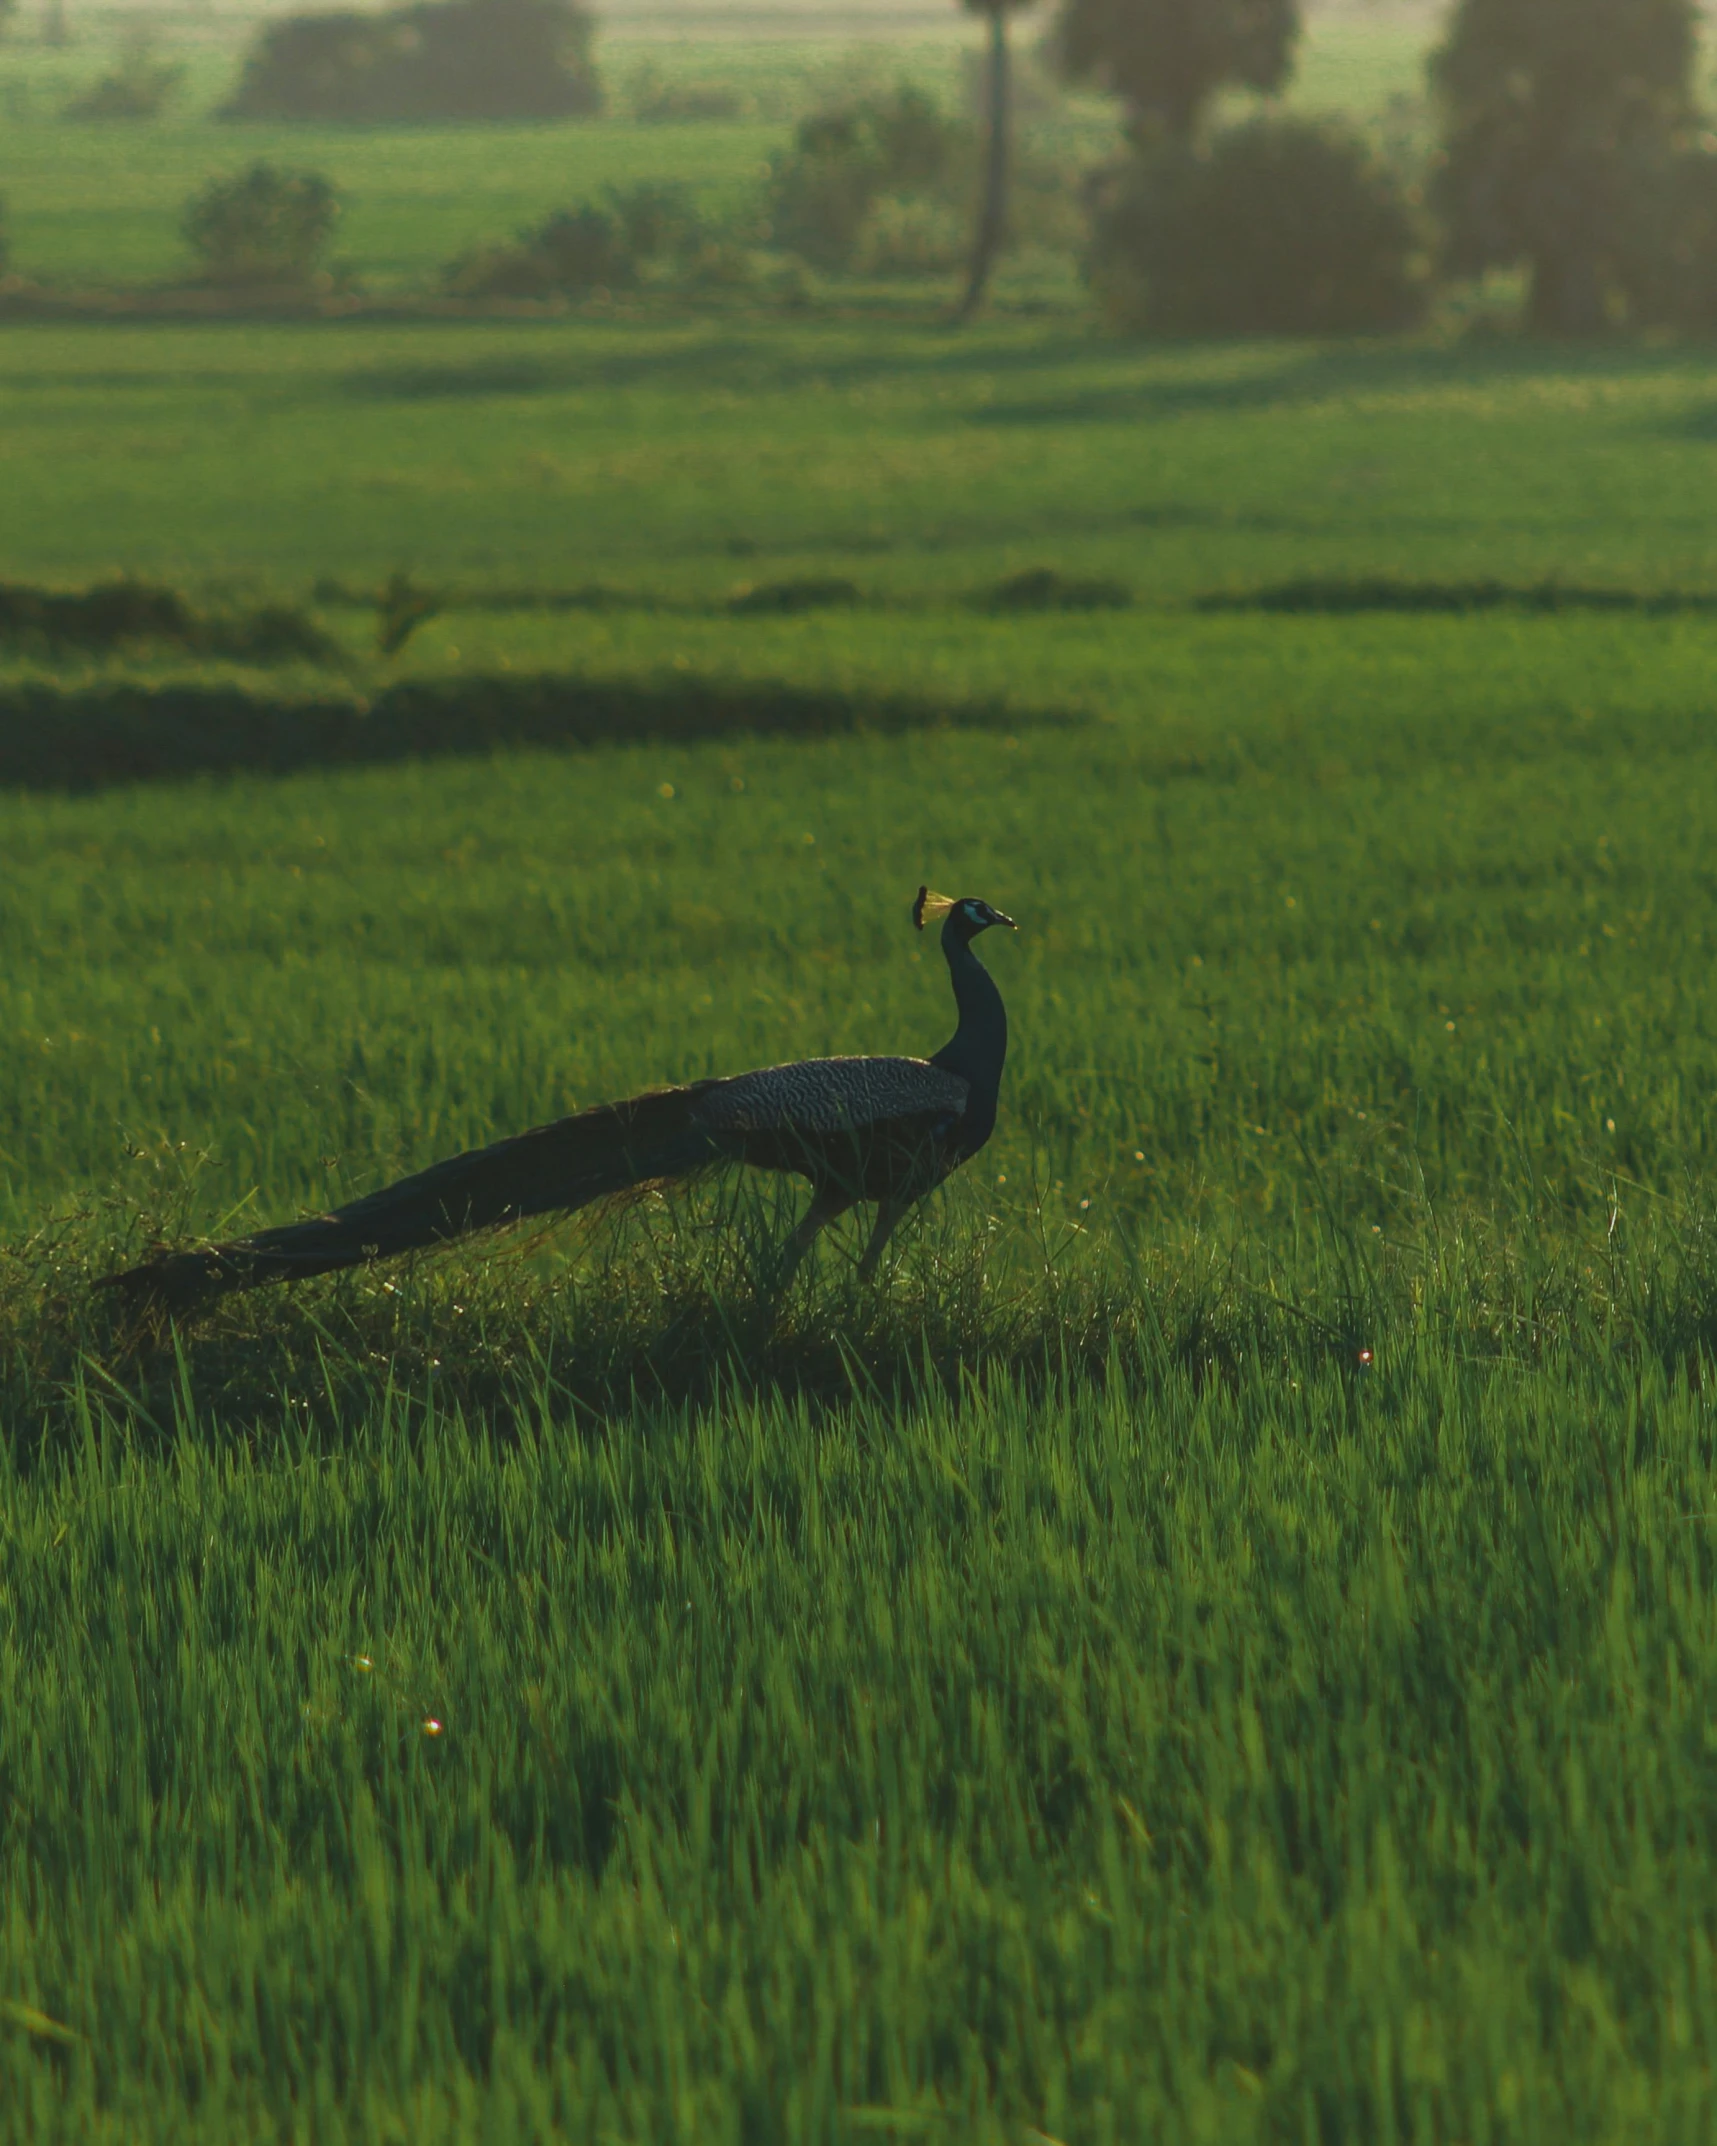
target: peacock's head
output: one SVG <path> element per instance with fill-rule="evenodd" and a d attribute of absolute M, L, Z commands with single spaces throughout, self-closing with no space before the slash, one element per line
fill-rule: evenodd
<path fill-rule="evenodd" d="M 950 932 L 963 943 L 968 943 L 984 931 L 994 926 L 1017 929 L 1013 919 L 977 897 L 951 898 L 933 893 L 927 887 L 920 887 L 914 906 L 913 921 L 921 932 L 932 920 L 945 919 L 945 935 Z"/>

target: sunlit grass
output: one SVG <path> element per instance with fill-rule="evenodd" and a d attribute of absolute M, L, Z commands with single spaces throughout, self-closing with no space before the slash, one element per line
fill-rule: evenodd
<path fill-rule="evenodd" d="M 204 684 L 261 725 L 320 696 L 368 708 L 400 680 L 445 686 L 468 716 L 443 758 L 0 797 L 0 2137 L 225 2142 L 236 2137 L 1020 2141 L 1703 2138 L 1714 2016 L 1710 1383 L 1716 621 L 1699 610 L 1349 615 L 1196 610 L 1197 598 L 1322 577 L 1415 586 L 1555 582 L 1633 594 L 1717 592 L 1708 462 L 1716 375 L 1705 353 L 1624 349 L 1135 351 L 1049 326 L 588 322 L 528 330 L 8 329 L 0 352 L 6 574 L 82 585 L 112 569 L 306 603 L 318 581 L 377 591 L 396 571 L 441 607 L 386 658 L 373 612 L 324 585 L 345 668 L 202 666 L 165 652 L 8 647 L 0 718 L 74 724 L 82 695 Z M 859 1285 L 853 1229 L 835 1230 L 789 1292 L 772 1264 L 802 1194 L 729 1175 L 674 1196 L 293 1291 L 258 1291 L 166 1342 L 126 1330 L 88 1284 L 156 1239 L 180 1240 L 315 1209 L 469 1144 L 652 1084 L 823 1051 L 929 1050 L 952 1019 L 934 946 L 906 917 L 921 881 L 995 898 L 1021 921 L 986 948 L 1014 1023 L 994 1143 L 902 1231 L 879 1286 Z M 602 680 L 646 713 L 675 689 L 818 695 L 861 713 L 888 695 L 965 727 L 455 752 L 479 738 L 485 681 Z M 1044 567 L 1125 584 L 1127 608 L 1022 615 L 993 607 L 999 582 Z M 797 616 L 727 608 L 744 585 L 848 579 L 858 600 Z M 610 608 L 505 608 L 505 591 L 610 590 Z"/>

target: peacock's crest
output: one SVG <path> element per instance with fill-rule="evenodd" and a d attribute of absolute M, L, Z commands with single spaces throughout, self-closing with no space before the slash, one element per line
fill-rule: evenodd
<path fill-rule="evenodd" d="M 944 919 L 956 906 L 956 899 L 931 891 L 925 886 L 920 886 L 913 908 L 913 921 L 918 931 L 923 931 L 929 923 Z"/>

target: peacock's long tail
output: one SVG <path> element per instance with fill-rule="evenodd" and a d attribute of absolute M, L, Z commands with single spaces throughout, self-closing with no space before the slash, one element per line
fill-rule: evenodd
<path fill-rule="evenodd" d="M 139 1311 L 175 1313 L 227 1292 L 344 1269 L 543 1214 L 569 1212 L 638 1186 L 681 1178 L 719 1158 L 718 1141 L 693 1115 L 693 1103 L 708 1082 L 602 1105 L 432 1166 L 324 1215 L 194 1251 L 164 1254 L 103 1282 L 124 1291 Z"/>

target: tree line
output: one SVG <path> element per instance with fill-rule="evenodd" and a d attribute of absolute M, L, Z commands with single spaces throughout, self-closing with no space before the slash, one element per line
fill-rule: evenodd
<path fill-rule="evenodd" d="M 1213 132 L 1211 112 L 1223 90 L 1277 91 L 1290 79 L 1302 30 L 1301 0 L 1060 0 L 1048 46 L 1062 76 L 1118 98 L 1126 115 L 1127 154 L 1093 188 L 1093 274 L 1112 314 L 1165 329 L 1389 329 L 1410 321 L 1437 275 L 1525 269 L 1529 323 L 1540 331 L 1585 335 L 1613 324 L 1717 324 L 1717 145 L 1696 96 L 1699 0 L 1455 0 L 1429 69 L 1440 143 L 1423 196 L 1350 133 L 1275 117 Z M 599 108 L 589 17 L 577 0 L 417 0 L 384 13 L 294 17 L 265 27 L 228 111 L 235 117 L 543 117 Z M 1030 0 L 960 0 L 987 24 L 989 64 L 985 141 L 962 313 L 979 308 L 1008 231 L 1012 143 L 1010 18 Z M 810 175 L 829 144 L 806 137 L 799 164 Z"/>
<path fill-rule="evenodd" d="M 1117 96 L 1126 110 L 1129 161 L 1109 178 L 1098 216 L 1098 267 L 1139 284 L 1133 303 L 1158 324 L 1292 326 L 1388 326 L 1412 308 L 1414 283 L 1436 266 L 1457 275 L 1525 269 L 1530 325 L 1543 332 L 1584 335 L 1618 323 L 1717 325 L 1717 137 L 1697 98 L 1699 0 L 1456 0 L 1429 69 L 1440 139 L 1423 202 L 1350 142 L 1301 124 L 1256 122 L 1214 143 L 1207 132 L 1211 107 L 1224 88 L 1276 91 L 1289 79 L 1302 26 L 1300 0 L 1062 0 L 1051 43 L 1064 74 Z M 963 0 L 989 23 L 992 59 L 990 188 L 978 220 L 966 310 L 978 303 L 1004 220 L 1007 20 L 1026 0 Z M 1275 282 L 1298 280 L 1297 293 L 1263 291 Z"/>
<path fill-rule="evenodd" d="M 1113 96 L 1124 111 L 1125 153 L 1089 182 L 1090 272 L 1110 316 L 1161 332 L 1385 331 L 1411 324 L 1438 278 L 1524 272 L 1528 324 L 1542 332 L 1581 335 L 1619 326 L 1717 327 L 1717 130 L 1698 100 L 1700 0 L 1454 0 L 1428 70 L 1438 143 L 1424 179 L 1391 166 L 1353 129 L 1265 112 L 1236 124 L 1215 124 L 1223 91 L 1278 92 L 1290 79 L 1302 30 L 1301 0 L 1059 0 L 1046 51 L 1063 79 Z M 340 11 L 280 18 L 262 27 L 223 116 L 250 120 L 335 119 L 356 123 L 573 116 L 602 108 L 590 17 L 581 0 L 412 0 L 381 12 Z M 810 116 L 776 166 L 771 188 L 772 241 L 820 265 L 842 265 L 876 202 L 936 189 L 940 218 L 968 167 L 935 111 L 904 93 Z M 1014 162 L 1010 20 L 1030 0 L 959 0 L 987 24 L 990 68 L 961 313 L 980 307 L 1009 229 Z M 609 285 L 625 266 L 608 211 L 587 209 L 464 275 L 565 282 L 563 254 Z M 303 220 L 297 197 L 268 213 Z"/>

